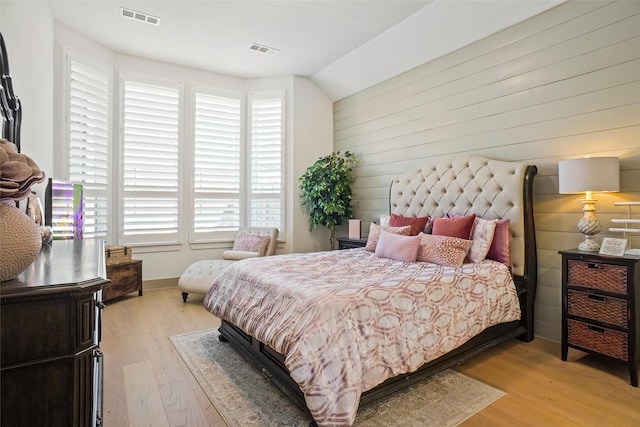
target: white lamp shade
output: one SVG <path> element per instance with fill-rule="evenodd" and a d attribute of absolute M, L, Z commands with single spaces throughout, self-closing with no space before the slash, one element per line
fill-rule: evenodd
<path fill-rule="evenodd" d="M 574 193 L 597 192 L 615 192 L 619 191 L 619 158 L 615 157 L 589 157 L 585 158 L 566 160 L 559 162 L 559 192 L 570 194 Z"/>

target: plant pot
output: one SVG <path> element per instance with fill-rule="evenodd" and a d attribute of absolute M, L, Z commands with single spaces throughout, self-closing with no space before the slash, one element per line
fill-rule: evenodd
<path fill-rule="evenodd" d="M 0 202 L 0 281 L 12 280 L 31 265 L 38 255 L 41 249 L 42 243 L 42 234 L 38 226 L 24 213 L 17 208 Z"/>

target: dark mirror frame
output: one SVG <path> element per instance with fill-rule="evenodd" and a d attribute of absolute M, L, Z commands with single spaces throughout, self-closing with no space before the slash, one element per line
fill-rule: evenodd
<path fill-rule="evenodd" d="M 14 95 L 11 77 L 10 74 L 8 57 L 4 40 L 0 32 L 0 108 L 3 120 L 2 127 L 2 137 L 12 142 L 17 146 L 18 152 L 20 152 L 20 130 L 22 114 L 21 103 L 19 99 Z"/>

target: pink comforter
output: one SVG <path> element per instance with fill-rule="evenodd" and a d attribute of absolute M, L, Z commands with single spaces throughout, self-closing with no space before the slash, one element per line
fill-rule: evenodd
<path fill-rule="evenodd" d="M 377 257 L 362 249 L 273 256 L 244 260 L 233 264 L 214 281 L 204 301 L 205 307 L 215 315 L 232 323 L 285 356 L 285 364 L 305 395 L 307 405 L 319 426 L 351 425 L 354 421 L 361 394 L 393 376 L 414 371 L 422 365 L 454 349 L 490 326 L 520 318 L 520 309 L 514 283 L 507 267 L 500 263 L 488 260 L 477 264 L 465 264 L 459 269 L 427 263 L 405 263 Z"/>

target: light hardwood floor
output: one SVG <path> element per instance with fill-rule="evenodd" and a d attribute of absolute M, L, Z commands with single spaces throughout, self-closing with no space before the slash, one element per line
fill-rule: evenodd
<path fill-rule="evenodd" d="M 202 307 L 202 296 L 190 295 L 188 303 L 182 303 L 178 288 L 147 290 L 141 298 L 134 294 L 108 302 L 103 314 L 101 346 L 105 355 L 104 417 L 105 427 L 168 426 L 224 426 L 224 423 L 168 339 L 172 335 L 217 327 L 220 322 Z M 504 391 L 506 395 L 465 422 L 462 426 L 640 426 L 640 389 L 629 386 L 627 368 L 623 365 L 612 365 L 570 349 L 568 362 L 560 361 L 560 344 L 537 338 L 531 344 L 513 340 L 488 351 L 457 367 L 458 371 Z"/>

